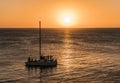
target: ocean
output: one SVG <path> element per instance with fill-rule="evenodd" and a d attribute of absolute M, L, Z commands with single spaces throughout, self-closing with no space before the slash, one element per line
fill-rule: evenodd
<path fill-rule="evenodd" d="M 100 28 L 96 29 L 92 28 L 89 29 L 85 28 L 81 28 L 77 29 L 42 29 L 42 35 L 41 33 L 42 38 L 41 42 L 42 42 L 41 51 L 43 55 L 52 55 L 58 60 L 58 64 L 57 67 L 49 68 L 27 68 L 25 65 L 26 59 L 30 56 L 36 59 L 39 57 L 39 40 L 38 29 L 0 29 L 0 83 L 120 83 L 120 29 L 118 28 L 105 28 L 107 29 Z"/>

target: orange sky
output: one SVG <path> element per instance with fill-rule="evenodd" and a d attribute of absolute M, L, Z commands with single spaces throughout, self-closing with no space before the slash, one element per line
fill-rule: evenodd
<path fill-rule="evenodd" d="M 94 27 L 120 27 L 120 0 L 0 0 L 0 27 L 2 28 L 6 27 L 4 28 L 25 28 L 29 27 L 30 28 L 34 27 L 38 27 L 38 21 L 41 20 L 42 22 L 42 27 L 51 28 L 57 28 L 64 27 L 60 21 L 62 21 L 63 18 L 60 17 L 61 14 L 68 13 L 73 14 L 73 18 L 75 18 L 74 23 L 72 26 L 68 26 L 71 27 L 75 28 Z"/>

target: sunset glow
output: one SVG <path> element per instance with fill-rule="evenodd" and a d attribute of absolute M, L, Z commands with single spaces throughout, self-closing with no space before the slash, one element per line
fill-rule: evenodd
<path fill-rule="evenodd" d="M 1 9 L 0 18 L 0 28 L 31 28 L 38 28 L 38 23 L 37 23 L 40 19 L 42 22 L 42 27 L 45 28 L 62 28 L 66 27 L 85 28 L 90 28 L 103 27 L 101 28 L 108 27 L 120 27 L 120 4 L 119 6 L 120 2 L 119 0 L 36 0 L 1 0 L 0 3 L 0 11 Z"/>

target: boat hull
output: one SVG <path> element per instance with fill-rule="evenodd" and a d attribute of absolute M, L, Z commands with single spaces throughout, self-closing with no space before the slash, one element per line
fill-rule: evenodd
<path fill-rule="evenodd" d="M 25 65 L 28 66 L 35 66 L 46 67 L 50 67 L 57 66 L 57 61 L 32 61 L 34 62 L 30 61 L 32 62 L 25 62 Z"/>

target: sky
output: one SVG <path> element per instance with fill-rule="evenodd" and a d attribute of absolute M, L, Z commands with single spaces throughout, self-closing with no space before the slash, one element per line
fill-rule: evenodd
<path fill-rule="evenodd" d="M 45 28 L 63 28 L 67 27 L 72 28 L 99 28 L 116 27 L 120 27 L 120 0 L 0 0 L 0 28 L 37 28 L 38 26 L 38 21 L 40 20 L 42 23 L 42 27 Z"/>

